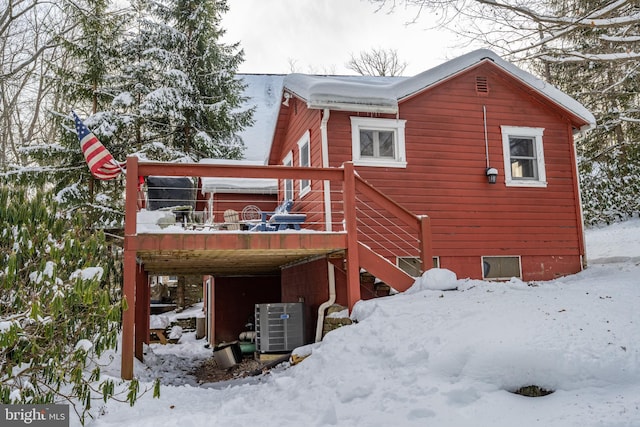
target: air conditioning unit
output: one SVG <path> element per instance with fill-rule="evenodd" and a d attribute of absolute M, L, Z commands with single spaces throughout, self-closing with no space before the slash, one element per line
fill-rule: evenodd
<path fill-rule="evenodd" d="M 262 353 L 273 352 L 287 352 L 305 344 L 304 335 L 304 303 L 272 303 L 270 304 L 255 304 L 255 311 L 256 333 L 256 350 Z"/>

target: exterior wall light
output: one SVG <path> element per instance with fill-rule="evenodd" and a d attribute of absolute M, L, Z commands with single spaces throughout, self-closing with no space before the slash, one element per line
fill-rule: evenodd
<path fill-rule="evenodd" d="M 495 168 L 489 167 L 486 170 L 486 175 L 490 184 L 495 184 L 497 180 L 498 172 L 499 171 Z"/>
<path fill-rule="evenodd" d="M 283 106 L 289 107 L 289 101 L 292 97 L 291 93 L 285 91 L 283 94 L 284 101 L 282 103 Z"/>

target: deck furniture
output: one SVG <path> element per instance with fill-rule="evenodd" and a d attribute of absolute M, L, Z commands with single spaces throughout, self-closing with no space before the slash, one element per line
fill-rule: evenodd
<path fill-rule="evenodd" d="M 300 224 L 304 223 L 306 219 L 306 214 L 294 213 L 290 212 L 293 206 L 293 200 L 286 200 L 273 211 L 269 212 L 262 211 L 261 216 L 261 222 L 255 225 L 250 231 L 280 231 L 289 229 L 300 230 Z"/>
<path fill-rule="evenodd" d="M 223 213 L 224 221 L 224 228 L 227 230 L 241 230 L 241 226 L 239 214 L 238 212 L 232 209 L 228 209 Z"/>

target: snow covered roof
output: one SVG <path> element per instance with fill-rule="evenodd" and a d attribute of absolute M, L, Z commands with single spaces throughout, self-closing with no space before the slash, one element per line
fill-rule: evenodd
<path fill-rule="evenodd" d="M 595 119 L 592 113 L 571 97 L 544 81 L 506 61 L 490 50 L 480 49 L 461 56 L 410 78 L 372 78 L 355 80 L 348 77 L 293 74 L 286 76 L 284 80 L 284 89 L 306 101 L 309 108 L 324 108 L 363 112 L 397 113 L 398 103 L 416 93 L 457 74 L 488 59 L 526 85 L 586 122 L 591 129 L 595 124 Z"/>
<path fill-rule="evenodd" d="M 242 95 L 247 98 L 246 107 L 255 107 L 254 116 L 254 124 L 244 129 L 239 135 L 245 143 L 246 149 L 244 155 L 245 159 L 259 162 L 263 165 L 268 154 L 273 136 L 282 94 L 284 75 L 276 75 L 238 74 L 237 77 L 241 79 L 246 86 Z"/>
<path fill-rule="evenodd" d="M 291 74 L 285 77 L 284 84 L 286 90 L 305 100 L 310 108 L 327 108 L 335 110 L 341 110 L 367 112 L 379 112 L 396 113 L 398 108 L 398 98 L 396 93 L 395 84 L 407 80 L 407 77 L 338 76 L 326 76 L 295 74 Z"/>
<path fill-rule="evenodd" d="M 483 61 L 491 61 L 515 78 L 562 108 L 588 123 L 583 129 L 594 128 L 596 119 L 591 112 L 571 97 L 548 83 L 506 61 L 490 50 L 480 49 L 461 56 L 412 77 L 346 76 L 328 76 L 299 74 L 279 75 L 237 74 L 246 85 L 244 92 L 247 107 L 255 106 L 254 124 L 239 133 L 246 145 L 245 159 L 265 163 L 271 146 L 278 114 L 281 105 L 283 92 L 293 94 L 306 102 L 309 108 L 341 110 L 360 112 L 397 113 L 399 105 L 403 100 L 419 92 L 443 81 Z"/>
<path fill-rule="evenodd" d="M 209 177 L 201 177 L 201 193 L 214 193 L 218 192 L 235 193 L 270 194 L 276 194 L 278 189 L 278 181 L 275 179 L 241 178 Z M 258 160 L 240 160 L 218 159 L 202 159 L 200 163 L 208 164 L 223 165 L 262 166 L 265 162 Z"/>
<path fill-rule="evenodd" d="M 285 75 L 265 74 L 237 74 L 237 76 L 246 85 L 242 95 L 247 98 L 244 106 L 248 108 L 254 107 L 254 124 L 245 128 L 239 135 L 245 143 L 246 149 L 244 153 L 244 159 L 265 163 L 267 158 L 274 134 L 279 109 L 281 105 Z M 363 85 L 367 87 L 384 85 L 406 78 L 402 77 L 341 76 L 331 76 L 330 79 L 334 79 L 343 83 L 345 91 L 350 91 L 355 94 L 362 93 L 363 90 L 348 89 L 349 86 L 359 87 Z M 286 77 L 291 80 L 300 75 L 293 74 Z M 393 104 L 397 107 L 397 101 Z M 329 76 L 324 78 L 328 80 Z"/>

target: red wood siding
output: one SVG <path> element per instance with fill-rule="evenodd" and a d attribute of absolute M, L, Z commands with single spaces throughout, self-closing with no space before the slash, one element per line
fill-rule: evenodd
<path fill-rule="evenodd" d="M 273 211 L 277 205 L 276 195 L 252 194 L 222 193 L 216 193 L 213 197 L 213 202 L 214 222 L 224 222 L 224 214 L 225 210 L 230 209 L 236 210 L 241 215 L 244 208 L 249 205 L 255 205 L 262 211 Z"/>
<path fill-rule="evenodd" d="M 292 152 L 292 161 L 294 166 L 300 166 L 300 155 L 298 142 L 308 130 L 310 142 L 310 153 L 311 167 L 322 167 L 321 140 L 320 126 L 322 113 L 318 110 L 308 110 L 304 102 L 292 97 L 289 102 L 289 107 L 281 107 L 289 110 L 289 121 L 286 127 L 281 129 L 278 134 L 282 140 L 278 144 L 281 148 L 280 156 L 272 157 L 273 164 L 280 164 L 288 154 Z M 306 227 L 311 228 L 324 229 L 323 185 L 321 181 L 311 181 L 311 191 L 300 198 L 300 180 L 294 180 L 294 212 L 302 211 L 307 214 Z M 280 200 L 283 200 L 283 183 L 280 182 Z"/>
<path fill-rule="evenodd" d="M 337 265 L 334 270 L 335 275 L 336 287 L 336 299 L 335 303 L 343 306 L 348 307 L 347 277 L 346 272 L 342 266 Z M 334 262 L 334 265 L 342 263 Z"/>
<path fill-rule="evenodd" d="M 323 258 L 317 260 L 283 269 L 282 272 L 282 302 L 288 303 L 299 302 L 304 302 L 305 308 L 305 338 L 307 342 L 313 342 L 315 339 L 315 334 L 318 309 L 320 305 L 329 299 L 328 280 L 328 269 L 327 260 Z"/>
<path fill-rule="evenodd" d="M 416 214 L 426 214 L 431 217 L 434 254 L 443 258 L 462 257 L 452 269 L 462 276 L 481 277 L 480 255 L 522 255 L 525 279 L 546 278 L 579 271 L 581 248 L 580 214 L 576 201 L 572 139 L 568 118 L 561 117 L 558 110 L 535 98 L 492 66 L 486 64 L 403 102 L 400 106 L 399 118 L 407 120 L 405 134 L 408 168 L 357 167 L 359 174 L 378 189 Z M 501 125 L 544 128 L 543 141 L 548 188 L 521 188 L 505 186 Z M 333 111 L 328 124 L 331 166 L 338 166 L 351 159 L 351 113 Z M 486 106 L 490 165 L 499 171 L 498 184 L 487 184 L 483 114 L 483 105 Z M 475 90 L 476 76 L 486 76 L 491 89 L 488 95 L 478 96 Z M 564 262 L 551 262 L 561 256 Z M 388 252 L 389 259 L 395 261 L 395 256 Z M 471 264 L 464 257 L 474 258 Z"/>
<path fill-rule="evenodd" d="M 275 276 L 271 277 L 215 277 L 215 343 L 238 340 L 239 334 L 246 330 L 245 326 L 254 316 L 254 310 L 255 304 L 280 302 L 280 278 Z"/>

